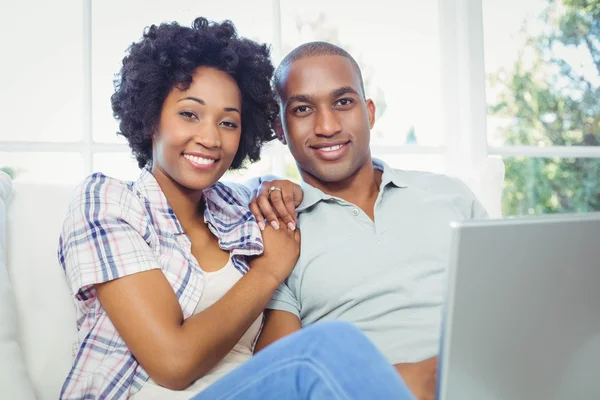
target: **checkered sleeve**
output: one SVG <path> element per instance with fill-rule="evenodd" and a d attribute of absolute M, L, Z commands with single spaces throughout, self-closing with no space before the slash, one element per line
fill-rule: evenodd
<path fill-rule="evenodd" d="M 143 271 L 160 268 L 151 246 L 154 236 L 143 203 L 126 183 L 95 173 L 85 180 L 76 191 L 68 212 L 59 241 L 58 256 L 74 295 L 81 297 L 91 285 L 102 283 Z"/>
<path fill-rule="evenodd" d="M 226 185 L 228 187 L 232 190 L 232 194 L 240 201 L 242 206 L 246 207 L 250 201 L 252 194 L 252 189 L 244 184 L 227 182 Z"/>

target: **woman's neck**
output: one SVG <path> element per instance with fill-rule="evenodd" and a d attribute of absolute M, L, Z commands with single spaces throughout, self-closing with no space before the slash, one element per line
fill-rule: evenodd
<path fill-rule="evenodd" d="M 207 229 L 203 217 L 203 207 L 201 207 L 202 195 L 202 191 L 198 190 L 191 190 L 182 186 L 159 168 L 153 166 L 151 172 L 162 190 L 169 204 L 183 228 L 185 232 L 201 227 Z"/>

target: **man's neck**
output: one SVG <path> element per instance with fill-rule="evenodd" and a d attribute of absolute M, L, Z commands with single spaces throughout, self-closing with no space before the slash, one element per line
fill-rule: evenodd
<path fill-rule="evenodd" d="M 340 198 L 348 202 L 356 205 L 362 208 L 368 215 L 372 216 L 374 204 L 379 192 L 379 187 L 381 183 L 382 172 L 374 168 L 370 156 L 369 160 L 354 174 L 342 181 L 334 182 L 323 182 L 303 171 L 302 176 L 304 181 L 319 189 L 328 195 Z"/>

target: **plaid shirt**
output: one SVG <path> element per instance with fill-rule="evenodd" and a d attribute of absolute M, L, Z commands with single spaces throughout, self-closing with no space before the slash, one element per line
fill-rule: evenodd
<path fill-rule="evenodd" d="M 185 319 L 192 315 L 203 291 L 203 274 L 191 252 L 191 243 L 150 171 L 144 169 L 136 182 L 123 182 L 98 173 L 91 175 L 79 186 L 71 203 L 59 241 L 58 255 L 72 292 L 77 314 L 77 335 L 74 347 L 74 363 L 61 391 L 61 399 L 125 399 L 137 392 L 148 379 L 148 374 L 138 363 L 106 314 L 97 297 L 94 285 L 139 272 L 160 268 L 176 293 Z M 251 191 L 241 185 L 227 185 L 218 183 L 203 192 L 206 203 L 204 217 L 212 233 L 218 238 L 220 247 L 231 253 L 234 266 L 243 274 L 249 269 L 244 257 L 262 253 L 263 247 L 260 230 L 247 206 Z"/>

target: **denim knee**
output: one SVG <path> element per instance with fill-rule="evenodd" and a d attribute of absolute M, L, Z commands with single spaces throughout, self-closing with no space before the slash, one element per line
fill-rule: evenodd
<path fill-rule="evenodd" d="M 327 321 L 316 323 L 306 328 L 305 329 L 309 341 L 315 341 L 320 343 L 321 347 L 329 351 L 336 351 L 340 344 L 345 347 L 355 345 L 364 345 L 371 342 L 369 340 L 357 327 L 350 323 L 341 321 Z"/>

